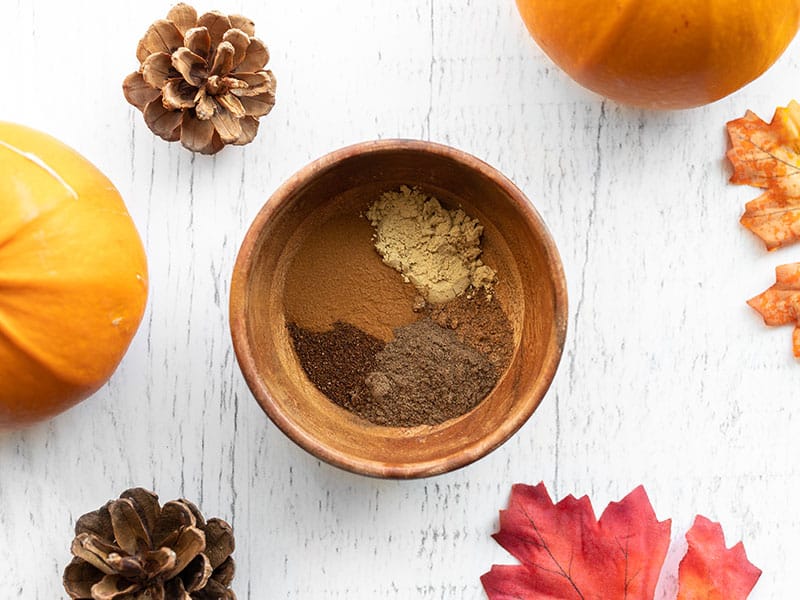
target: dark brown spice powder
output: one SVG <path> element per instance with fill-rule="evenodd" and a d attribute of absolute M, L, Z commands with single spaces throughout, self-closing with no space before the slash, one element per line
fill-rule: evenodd
<path fill-rule="evenodd" d="M 394 329 L 394 339 L 386 344 L 351 324 L 338 321 L 330 331 L 314 332 L 290 322 L 289 331 L 302 367 L 314 385 L 336 404 L 375 424 L 390 426 L 434 425 L 463 414 L 475 407 L 491 390 L 510 361 L 513 350 L 513 330 L 498 300 L 483 294 L 472 297 L 462 296 L 446 304 L 426 306 L 422 320 Z"/>
<path fill-rule="evenodd" d="M 384 346 L 384 342 L 347 323 L 335 322 L 331 331 L 317 332 L 304 329 L 293 323 L 288 324 L 289 332 L 302 367 L 313 384 L 329 398 L 341 406 L 360 415 L 364 406 L 370 402 L 369 392 L 366 386 L 365 377 L 375 366 L 375 356 Z"/>

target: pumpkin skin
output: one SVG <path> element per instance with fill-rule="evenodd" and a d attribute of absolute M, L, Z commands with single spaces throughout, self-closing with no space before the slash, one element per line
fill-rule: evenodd
<path fill-rule="evenodd" d="M 73 150 L 46 134 L 16 124 L 0 122 L 0 430 L 16 429 L 53 416 L 91 395 L 106 382 L 118 365 L 141 321 L 147 297 L 147 269 L 144 248 L 118 191 L 99 170 Z"/>
<path fill-rule="evenodd" d="M 800 0 L 547 0 L 517 0 L 519 11 L 530 33 L 541 48 L 562 70 L 583 86 L 617 102 L 651 109 L 676 109 L 693 107 L 709 103 L 728 95 L 755 79 L 774 63 L 792 40 L 800 23 Z"/>

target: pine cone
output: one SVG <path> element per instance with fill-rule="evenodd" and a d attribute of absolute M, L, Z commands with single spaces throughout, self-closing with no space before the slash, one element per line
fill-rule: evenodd
<path fill-rule="evenodd" d="M 166 19 L 154 22 L 139 43 L 136 54 L 141 65 L 138 71 L 129 75 L 123 83 L 124 95 L 129 102 L 143 112 L 145 122 L 152 131 L 167 141 L 179 140 L 188 150 L 214 155 L 227 144 L 243 145 L 253 140 L 258 130 L 258 118 L 269 113 L 275 102 L 276 81 L 272 72 L 264 69 L 270 55 L 263 42 L 253 37 L 255 29 L 252 21 L 240 15 L 227 16 L 218 12 L 209 12 L 198 17 L 194 7 L 181 3 L 170 9 Z"/>
<path fill-rule="evenodd" d="M 70 598 L 80 600 L 237 600 L 229 586 L 235 570 L 233 559 L 234 541 L 231 527 L 226 522 L 216 518 L 205 521 L 196 506 L 187 500 L 174 500 L 160 507 L 157 495 L 142 488 L 135 488 L 123 492 L 118 500 L 112 500 L 98 510 L 85 514 L 77 521 L 71 549 L 74 559 L 64 570 L 63 583 Z"/>

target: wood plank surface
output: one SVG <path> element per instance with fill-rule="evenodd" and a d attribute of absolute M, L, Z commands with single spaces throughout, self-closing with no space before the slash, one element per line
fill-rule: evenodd
<path fill-rule="evenodd" d="M 723 524 L 729 544 L 743 539 L 750 559 L 764 571 L 751 599 L 792 599 L 800 556 L 798 394 L 800 367 L 791 355 L 790 328 L 767 329 L 744 301 L 773 283 L 775 265 L 800 260 L 800 247 L 769 254 L 738 222 L 744 204 L 757 190 L 729 185 L 724 124 L 749 108 L 766 119 L 798 93 L 800 45 L 796 42 L 766 75 L 727 99 L 693 111 L 654 113 L 622 107 L 580 88 L 559 71 L 530 40 L 511 0 L 381 0 L 224 1 L 197 7 L 247 14 L 272 51 L 270 65 L 278 79 L 277 104 L 252 144 L 207 158 L 156 138 L 121 94 L 121 80 L 137 67 L 135 46 L 149 24 L 166 13 L 170 4 L 149 0 L 126 3 L 4 0 L 0 50 L 5 58 L 0 117 L 49 132 L 80 151 L 110 177 L 124 197 L 149 253 L 151 290 L 143 325 L 115 376 L 97 395 L 53 420 L 0 438 L 0 599 L 46 600 L 66 597 L 60 585 L 76 518 L 133 485 L 155 489 L 163 501 L 183 496 L 233 524 L 237 539 L 235 591 L 240 599 L 484 598 L 478 577 L 493 565 L 515 561 L 490 538 L 514 482 L 545 482 L 554 496 L 590 494 L 597 511 L 643 483 L 660 519 L 673 518 L 673 538 L 679 542 L 697 512 Z M 419 138 L 447 143 L 484 159 L 515 181 L 543 215 L 560 249 L 569 286 L 570 320 L 566 348 L 552 388 L 531 420 L 500 449 L 469 467 L 433 479 L 400 482 L 370 479 L 340 471 L 306 454 L 270 423 L 250 394 L 233 355 L 227 316 L 231 273 L 241 239 L 253 217 L 280 183 L 313 158 L 352 142 L 389 137 Z M 663 577 L 658 598 L 674 598 L 674 578 Z"/>

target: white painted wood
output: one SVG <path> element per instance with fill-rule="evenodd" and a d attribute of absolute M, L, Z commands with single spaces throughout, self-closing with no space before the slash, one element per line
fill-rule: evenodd
<path fill-rule="evenodd" d="M 147 246 L 152 288 L 144 323 L 116 375 L 96 396 L 50 422 L 0 437 L 0 597 L 45 600 L 64 596 L 60 582 L 75 519 L 133 484 L 154 488 L 164 501 L 184 495 L 234 525 L 238 544 L 236 590 L 240 598 L 483 598 L 478 577 L 494 563 L 514 562 L 490 537 L 513 482 L 545 482 L 555 496 L 590 494 L 598 511 L 643 482 L 660 518 L 673 518 L 673 538 L 679 540 L 697 512 L 722 522 L 730 543 L 743 539 L 750 557 L 765 572 L 751 597 L 758 600 L 793 598 L 800 553 L 798 395 L 799 368 L 790 351 L 791 328 L 766 329 L 743 302 L 772 283 L 774 265 L 800 260 L 800 247 L 769 254 L 737 223 L 743 204 L 758 191 L 729 185 L 724 123 L 750 108 L 766 119 L 796 94 L 800 71 L 797 42 L 764 77 L 723 101 L 694 111 L 654 114 L 617 106 L 581 89 L 557 70 L 529 39 L 510 0 L 381 0 L 225 1 L 199 7 L 248 14 L 273 52 L 271 65 L 278 77 L 278 103 L 253 144 L 203 158 L 154 137 L 121 94 L 121 80 L 136 67 L 135 45 L 149 23 L 165 14 L 169 3 L 146 0 L 128 3 L 4 0 L 0 47 L 4 61 L 0 116 L 45 130 L 78 149 L 111 177 L 123 195 Z M 510 176 L 531 198 L 558 240 L 569 282 L 570 326 L 563 360 L 550 394 L 528 424 L 494 454 L 460 471 L 428 480 L 400 482 L 362 478 L 322 464 L 287 440 L 266 418 L 252 398 L 235 363 L 226 320 L 232 264 L 248 224 L 273 190 L 294 171 L 325 152 L 356 141 L 399 136 L 437 140 L 474 153 Z"/>

